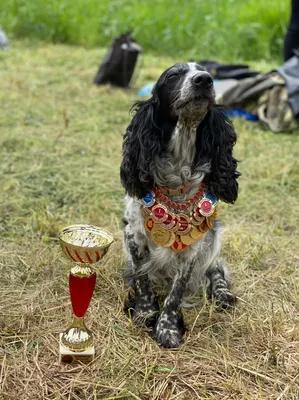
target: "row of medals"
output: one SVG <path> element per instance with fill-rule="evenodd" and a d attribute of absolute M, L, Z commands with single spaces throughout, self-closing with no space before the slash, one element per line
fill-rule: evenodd
<path fill-rule="evenodd" d="M 145 228 L 151 235 L 153 242 L 161 246 L 170 248 L 176 252 L 182 252 L 195 242 L 201 239 L 208 230 L 213 228 L 217 214 L 217 200 L 212 196 L 208 194 L 204 195 L 201 200 L 190 208 L 188 213 L 182 213 L 177 210 L 170 209 L 164 204 L 156 201 L 154 193 L 150 192 L 142 201 L 143 207 L 142 211 L 144 218 L 144 224 Z"/>

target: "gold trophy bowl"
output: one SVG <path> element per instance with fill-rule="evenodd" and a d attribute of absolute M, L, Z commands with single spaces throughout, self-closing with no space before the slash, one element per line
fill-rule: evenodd
<path fill-rule="evenodd" d="M 96 273 L 92 270 L 91 265 L 100 261 L 106 253 L 114 239 L 112 234 L 105 229 L 92 225 L 71 225 L 63 229 L 59 235 L 60 244 L 64 253 L 75 265 L 71 270 L 69 276 L 69 287 L 71 300 L 73 311 L 73 319 L 71 324 L 60 336 L 60 361 L 71 363 L 77 361 L 88 363 L 93 360 L 95 354 L 92 334 L 89 329 L 85 326 L 84 318 L 92 297 L 96 283 Z"/>
<path fill-rule="evenodd" d="M 59 237 L 62 248 L 66 256 L 72 261 L 82 264 L 92 264 L 99 261 L 104 256 L 114 239 L 112 234 L 110 232 L 103 228 L 91 225 L 72 225 L 63 229 L 60 234 Z"/>

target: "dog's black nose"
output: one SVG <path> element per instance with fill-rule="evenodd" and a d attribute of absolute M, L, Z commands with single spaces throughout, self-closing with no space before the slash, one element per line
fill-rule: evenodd
<path fill-rule="evenodd" d="M 204 85 L 207 86 L 211 86 L 213 85 L 213 81 L 209 73 L 204 71 L 202 71 L 197 73 L 192 77 L 193 81 L 196 86 Z"/>

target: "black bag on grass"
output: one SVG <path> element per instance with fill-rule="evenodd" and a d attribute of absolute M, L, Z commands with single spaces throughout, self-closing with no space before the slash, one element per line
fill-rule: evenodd
<path fill-rule="evenodd" d="M 214 79 L 224 80 L 225 79 L 235 79 L 239 80 L 251 77 L 257 76 L 260 72 L 252 71 L 250 70 L 248 65 L 242 64 L 222 64 L 216 61 L 207 60 L 198 61 L 199 64 L 206 68 L 209 73 L 211 74 Z"/>
<path fill-rule="evenodd" d="M 97 85 L 105 84 L 109 82 L 114 85 L 126 88 L 130 85 L 139 54 L 142 52 L 142 47 L 128 34 L 123 34 L 114 40 L 104 58 L 94 79 L 94 83 Z"/>

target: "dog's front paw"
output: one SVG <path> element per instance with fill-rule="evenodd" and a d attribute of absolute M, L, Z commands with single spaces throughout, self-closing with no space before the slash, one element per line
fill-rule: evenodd
<path fill-rule="evenodd" d="M 148 296 L 139 297 L 135 296 L 133 292 L 130 292 L 126 300 L 124 308 L 125 312 L 131 316 L 135 324 L 142 327 L 144 326 L 148 328 L 153 329 L 156 325 L 159 314 L 159 307 L 157 299 L 153 295 L 152 298 L 148 298 Z"/>
<path fill-rule="evenodd" d="M 160 346 L 167 348 L 177 348 L 181 344 L 185 330 L 184 320 L 181 312 L 171 312 L 170 314 L 162 313 L 158 320 L 157 324 L 155 328 L 154 338 Z"/>
<path fill-rule="evenodd" d="M 136 304 L 135 308 L 130 310 L 135 325 L 142 327 L 144 326 L 150 329 L 153 329 L 156 325 L 159 314 L 159 309 L 150 304 L 148 304 L 146 308 L 143 304 L 142 308 L 141 306 L 140 308 L 138 304 Z"/>
<path fill-rule="evenodd" d="M 232 309 L 235 305 L 237 301 L 237 300 L 236 296 L 232 294 L 229 290 L 225 290 L 221 289 L 223 290 L 214 291 L 213 294 L 212 299 L 215 299 L 216 307 L 218 311 L 228 310 Z"/>

